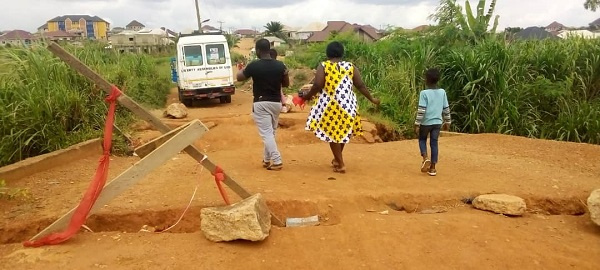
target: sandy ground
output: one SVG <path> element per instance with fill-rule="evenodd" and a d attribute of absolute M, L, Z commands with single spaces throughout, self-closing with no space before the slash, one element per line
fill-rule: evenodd
<path fill-rule="evenodd" d="M 592 224 L 583 203 L 592 190 L 600 188 L 600 164 L 590 161 L 598 158 L 600 146 L 558 142 L 488 134 L 442 138 L 438 177 L 429 177 L 420 173 L 417 142 L 413 140 L 374 144 L 356 140 L 346 149 L 347 175 L 333 174 L 329 147 L 302 129 L 307 110 L 282 115 L 283 128 L 278 131 L 277 139 L 285 161 L 284 171 L 272 172 L 262 169 L 260 161 L 262 152 L 261 142 L 251 118 L 251 93 L 238 91 L 231 104 L 203 103 L 191 109 L 187 120 L 196 119 L 217 124 L 195 144 L 249 191 L 262 193 L 267 199 L 273 213 L 281 218 L 321 215 L 323 226 L 304 228 L 273 228 L 271 236 L 262 243 L 210 243 L 201 234 L 199 210 L 203 207 L 223 204 L 209 172 L 202 172 L 192 158 L 180 153 L 106 206 L 86 223 L 95 233 L 82 232 L 70 241 L 59 246 L 25 249 L 20 244 L 76 205 L 84 192 L 94 172 L 98 157 L 84 159 L 10 183 L 11 187 L 28 188 L 31 198 L 24 200 L 0 201 L 0 269 L 368 269 L 600 269 L 600 228 Z M 476 210 L 460 200 L 484 193 L 506 193 L 521 196 L 527 200 L 529 210 L 524 217 L 512 218 Z M 165 228 L 175 222 L 187 204 L 197 184 L 200 190 L 182 222 L 170 232 L 162 234 L 138 233 L 143 224 Z M 112 157 L 110 177 L 114 177 L 139 160 L 135 157 Z M 159 135 L 156 131 L 147 130 L 135 135 L 144 141 Z M 174 92 L 169 102 L 177 102 Z M 230 197 L 239 200 L 230 190 Z M 378 213 L 387 210 L 387 215 Z"/>

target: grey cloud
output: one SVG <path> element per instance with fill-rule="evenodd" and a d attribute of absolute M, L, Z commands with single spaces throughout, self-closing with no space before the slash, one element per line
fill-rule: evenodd
<path fill-rule="evenodd" d="M 439 3 L 439 1 L 437 0 L 346 0 L 353 3 L 361 4 L 378 5 L 411 5 L 426 4 Z"/>
<path fill-rule="evenodd" d="M 201 2 L 204 2 L 216 7 L 222 6 L 235 7 L 258 8 L 277 8 L 307 2 L 307 0 L 289 1 L 291 0 L 246 0 L 201 0 Z"/>

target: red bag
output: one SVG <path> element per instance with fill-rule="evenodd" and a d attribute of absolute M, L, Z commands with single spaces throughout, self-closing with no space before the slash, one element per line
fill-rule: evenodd
<path fill-rule="evenodd" d="M 303 110 L 306 104 L 306 101 L 301 97 L 295 94 L 292 100 L 292 101 L 295 106 L 298 106 Z"/>

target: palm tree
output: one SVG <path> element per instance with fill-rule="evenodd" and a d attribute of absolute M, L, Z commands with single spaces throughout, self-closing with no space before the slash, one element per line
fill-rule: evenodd
<path fill-rule="evenodd" d="M 233 34 L 225 34 L 225 36 L 227 40 L 229 47 L 229 49 L 231 49 L 235 47 L 238 47 L 239 38 Z"/>
<path fill-rule="evenodd" d="M 283 32 L 284 27 L 282 23 L 277 21 L 272 21 L 268 23 L 264 26 L 265 30 L 266 28 L 265 35 L 269 36 L 270 35 L 275 36 L 282 39 L 285 39 L 285 36 Z"/>

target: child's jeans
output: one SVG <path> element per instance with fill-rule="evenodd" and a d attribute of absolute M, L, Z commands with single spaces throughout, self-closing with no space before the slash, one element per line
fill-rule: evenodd
<path fill-rule="evenodd" d="M 430 139 L 431 157 L 431 162 L 435 165 L 438 161 L 438 140 L 440 133 L 442 125 L 421 125 L 419 132 L 419 144 L 421 155 L 423 156 L 427 155 L 427 140 L 428 134 Z"/>

